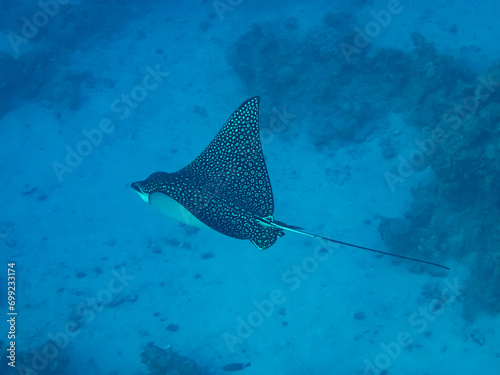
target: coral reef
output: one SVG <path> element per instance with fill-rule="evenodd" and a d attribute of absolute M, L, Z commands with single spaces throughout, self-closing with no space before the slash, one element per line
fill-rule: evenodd
<path fill-rule="evenodd" d="M 341 43 L 355 38 L 351 27 L 355 22 L 350 15 L 327 13 L 321 23 L 306 30 L 288 30 L 286 25 L 253 25 L 249 31 L 240 37 L 228 49 L 227 58 L 234 71 L 250 91 L 268 95 L 276 106 L 294 100 L 300 103 L 298 109 L 307 108 L 306 116 L 314 116 L 314 125 L 307 129 L 313 143 L 319 147 L 338 147 L 347 142 L 362 142 L 370 138 L 373 134 L 384 130 L 383 123 L 388 110 L 396 112 L 419 110 L 420 116 L 412 120 L 420 127 L 436 120 L 436 111 L 443 110 L 445 105 L 465 82 L 472 82 L 474 76 L 457 61 L 451 57 L 439 55 L 433 44 L 427 43 L 419 33 L 412 34 L 414 48 L 412 53 L 391 49 L 381 49 L 370 54 L 370 45 L 348 60 L 340 50 Z"/>
<path fill-rule="evenodd" d="M 430 164 L 436 176 L 436 180 L 413 191 L 414 201 L 404 218 L 382 218 L 379 230 L 388 247 L 394 251 L 400 251 L 406 248 L 417 248 L 423 256 L 441 260 L 450 257 L 470 265 L 471 276 L 467 283 L 474 286 L 463 291 L 465 301 L 464 314 L 471 321 L 481 310 L 497 315 L 500 311 L 500 233 L 500 177 L 500 95 L 494 91 L 483 101 L 477 100 L 474 110 L 461 115 L 459 107 L 455 106 L 456 112 L 446 116 L 433 129 L 430 125 L 424 128 L 424 134 L 428 135 L 427 142 Z M 395 222 L 412 218 L 413 226 L 407 234 L 399 235 L 390 230 Z M 484 75 L 492 82 L 500 82 L 500 66 L 495 65 Z M 462 92 L 470 99 L 471 87 L 465 87 Z M 439 134 L 439 139 L 430 135 Z"/>
<path fill-rule="evenodd" d="M 293 39 L 286 28 L 279 28 L 262 25 L 254 25 L 250 31 L 240 37 L 228 50 L 228 61 L 236 73 L 250 91 L 258 92 L 268 95 L 277 107 L 281 108 L 284 103 L 299 97 L 304 98 L 303 106 L 309 108 L 309 113 L 314 114 L 316 125 L 308 130 L 316 146 L 323 146 L 335 141 L 359 141 L 365 138 L 370 131 L 366 124 L 383 112 L 383 108 L 378 102 L 365 99 L 371 97 L 362 93 L 353 97 L 350 86 L 345 83 L 355 79 L 355 70 L 341 71 L 346 63 L 337 46 L 343 35 L 350 33 L 345 19 L 335 27 L 330 26 L 343 17 L 327 14 L 323 23 L 312 27 L 302 35 L 297 30 Z"/>

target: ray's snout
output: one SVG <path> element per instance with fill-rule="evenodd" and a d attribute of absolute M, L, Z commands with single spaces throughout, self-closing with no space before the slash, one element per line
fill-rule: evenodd
<path fill-rule="evenodd" d="M 140 186 L 142 181 L 137 181 L 139 182 L 135 182 L 131 184 L 131 187 L 139 193 L 142 193 L 142 190 Z"/>
<path fill-rule="evenodd" d="M 139 181 L 131 184 L 131 186 L 139 195 L 145 202 L 149 203 L 149 194 L 147 194 L 143 191 L 142 186 L 143 181 Z"/>

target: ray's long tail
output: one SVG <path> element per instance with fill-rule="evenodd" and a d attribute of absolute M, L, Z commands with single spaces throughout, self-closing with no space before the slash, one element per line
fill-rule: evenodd
<path fill-rule="evenodd" d="M 339 244 L 372 252 L 378 253 L 384 255 L 395 257 L 420 263 L 426 264 L 442 268 L 450 271 L 450 268 L 446 266 L 436 263 L 419 259 L 414 258 L 396 254 L 382 251 L 349 243 L 332 239 L 314 234 L 309 233 L 305 232 L 301 228 L 285 224 L 285 223 L 274 221 L 272 224 L 282 229 L 303 235 Z"/>

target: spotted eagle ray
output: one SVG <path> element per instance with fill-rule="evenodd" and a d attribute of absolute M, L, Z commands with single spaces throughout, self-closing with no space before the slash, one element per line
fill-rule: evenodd
<path fill-rule="evenodd" d="M 274 204 L 272 190 L 261 145 L 259 127 L 259 96 L 246 101 L 231 115 L 217 135 L 199 156 L 188 165 L 175 173 L 157 172 L 150 175 L 146 180 L 130 184 L 144 200 L 160 211 L 184 223 L 200 227 L 207 227 L 233 238 L 249 240 L 260 250 L 266 250 L 288 231 L 347 246 L 448 269 L 440 264 L 352 244 L 305 232 L 301 227 L 293 226 L 273 219 Z"/>

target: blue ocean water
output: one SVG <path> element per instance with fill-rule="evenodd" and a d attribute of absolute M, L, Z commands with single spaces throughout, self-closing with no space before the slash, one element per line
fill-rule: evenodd
<path fill-rule="evenodd" d="M 264 375 L 457 374 L 497 374 L 500 367 L 499 315 L 500 311 L 500 65 L 498 16 L 500 5 L 494 0 L 473 3 L 456 0 L 447 3 L 404 1 L 257 1 L 235 0 L 156 2 L 44 0 L 10 2 L 2 7 L 0 48 L 0 174 L 3 197 L 0 201 L 0 256 L 3 272 L 0 301 L 4 322 L 0 342 L 3 351 L 0 374 L 223 374 L 227 372 Z M 448 266 L 451 271 L 321 241 L 289 232 L 266 251 L 259 251 L 249 242 L 180 223 L 148 207 L 129 185 L 158 171 L 177 172 L 202 152 L 237 107 L 255 95 L 260 97 L 260 136 L 274 195 L 274 218 L 325 237 Z"/>

